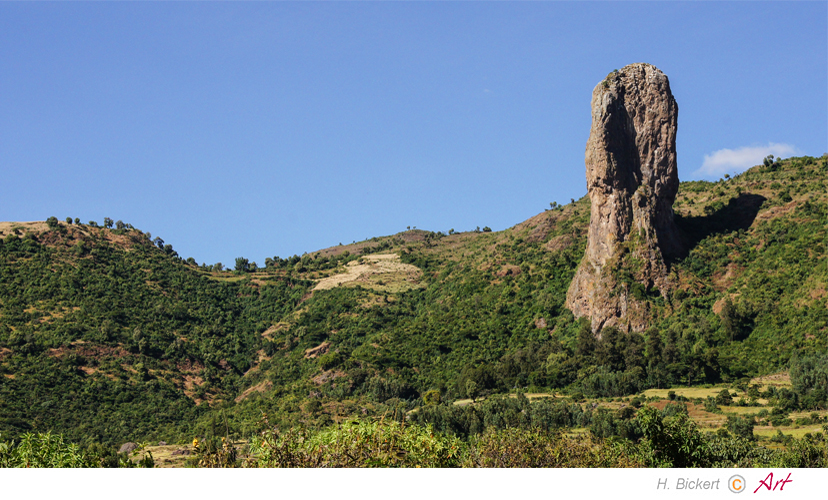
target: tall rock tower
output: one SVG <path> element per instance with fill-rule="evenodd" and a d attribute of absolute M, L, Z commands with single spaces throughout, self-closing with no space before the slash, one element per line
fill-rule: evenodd
<path fill-rule="evenodd" d="M 657 67 L 636 62 L 610 74 L 595 87 L 592 96 L 592 124 L 585 155 L 587 184 L 591 203 L 591 216 L 586 253 L 568 290 L 567 305 L 577 317 L 589 316 L 594 333 L 606 326 L 616 326 L 624 330 L 642 331 L 647 328 L 651 313 L 649 299 L 671 288 L 664 257 L 681 252 L 681 239 L 674 221 L 672 207 L 679 185 L 676 157 L 676 139 L 678 107 L 670 89 L 668 78 Z"/>

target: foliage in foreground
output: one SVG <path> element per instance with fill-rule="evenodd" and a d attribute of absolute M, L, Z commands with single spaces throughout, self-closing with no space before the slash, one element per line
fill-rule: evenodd
<path fill-rule="evenodd" d="M 828 446 L 822 432 L 792 441 L 786 449 L 771 450 L 742 437 L 703 434 L 684 411 L 660 411 L 652 407 L 643 407 L 629 423 L 638 438 L 600 437 L 595 431 L 579 434 L 568 434 L 562 429 L 545 429 L 538 427 L 487 427 L 485 431 L 466 440 L 436 432 L 432 426 L 385 420 L 375 422 L 353 421 L 317 432 L 293 428 L 283 432 L 270 426 L 251 441 L 248 456 L 242 465 L 249 467 L 828 467 Z"/>
<path fill-rule="evenodd" d="M 82 449 L 78 444 L 65 442 L 63 436 L 48 433 L 27 433 L 22 436 L 19 442 L 14 440 L 8 441 L 3 441 L 0 435 L 0 468 L 85 468 L 108 467 L 114 468 L 121 467 L 154 467 L 154 462 L 150 452 L 136 464 L 130 460 L 127 454 L 119 454 L 101 447 L 93 447 L 87 450 Z"/>
<path fill-rule="evenodd" d="M 283 433 L 271 426 L 250 442 L 251 454 L 245 465 L 256 467 L 459 467 L 464 446 L 461 439 L 435 434 L 431 426 L 408 425 L 394 421 L 365 422 L 355 421 L 313 434 L 304 429 L 291 428 Z"/>
<path fill-rule="evenodd" d="M 770 449 L 739 436 L 703 434 L 679 405 L 660 410 L 646 405 L 620 426 L 611 416 L 601 413 L 602 424 L 584 433 L 575 433 L 564 428 L 549 429 L 531 425 L 520 427 L 487 426 L 483 432 L 465 439 L 436 431 L 432 425 L 423 425 L 382 418 L 376 421 L 355 420 L 316 431 L 305 428 L 279 429 L 263 419 L 263 430 L 242 447 L 237 447 L 228 438 L 193 440 L 194 456 L 189 465 L 195 467 L 305 468 L 488 467 L 756 467 L 814 468 L 828 467 L 828 446 L 823 433 L 808 434 L 800 440 L 792 439 L 784 449 Z M 97 450 L 83 450 L 75 444 L 64 443 L 62 436 L 48 434 L 26 434 L 20 442 L 0 442 L 0 467 L 153 467 L 151 453 L 136 464 L 126 456 Z M 629 438 L 606 434 L 609 428 L 626 428 Z"/>

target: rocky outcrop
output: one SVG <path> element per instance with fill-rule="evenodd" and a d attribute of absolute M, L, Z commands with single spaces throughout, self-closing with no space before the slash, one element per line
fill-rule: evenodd
<path fill-rule="evenodd" d="M 643 331 L 651 315 L 649 299 L 671 288 L 664 258 L 681 252 L 682 242 L 674 221 L 672 207 L 679 185 L 676 160 L 676 140 L 678 108 L 665 74 L 652 65 L 636 62 L 610 74 L 594 88 L 592 99 L 592 124 L 585 157 L 588 191 L 591 202 L 591 216 L 586 253 L 568 290 L 567 305 L 577 317 L 589 316 L 595 333 L 605 326 L 617 326 L 625 330 Z"/>

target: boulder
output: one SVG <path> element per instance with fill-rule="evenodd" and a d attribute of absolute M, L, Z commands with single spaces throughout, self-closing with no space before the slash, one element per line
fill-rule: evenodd
<path fill-rule="evenodd" d="M 139 447 L 138 446 L 137 444 L 133 442 L 128 442 L 126 443 L 125 443 L 119 448 L 118 453 L 130 453 Z"/>

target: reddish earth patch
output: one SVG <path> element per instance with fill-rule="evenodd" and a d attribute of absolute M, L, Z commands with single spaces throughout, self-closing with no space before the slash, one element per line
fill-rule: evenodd
<path fill-rule="evenodd" d="M 704 406 L 689 402 L 685 402 L 690 418 L 700 426 L 698 427 L 715 428 L 722 427 L 727 420 L 727 417 L 723 415 L 711 413 L 705 410 Z M 671 401 L 667 400 L 662 400 L 652 403 L 647 403 L 650 405 L 662 411 Z"/>
<path fill-rule="evenodd" d="M 560 210 L 547 210 L 524 221 L 513 227 L 516 231 L 526 230 L 530 231 L 527 240 L 531 242 L 543 241 L 548 235 L 562 217 L 565 212 Z"/>
<path fill-rule="evenodd" d="M 521 274 L 521 270 L 519 266 L 506 264 L 502 266 L 500 270 L 495 275 L 499 277 L 512 276 L 517 276 Z"/>
<path fill-rule="evenodd" d="M 573 245 L 574 241 L 572 237 L 568 235 L 560 235 L 553 238 L 546 244 L 544 248 L 548 251 L 552 252 L 556 252 L 564 250 L 569 247 Z"/>
<path fill-rule="evenodd" d="M 725 273 L 717 272 L 712 275 L 712 282 L 716 291 L 723 291 L 731 287 L 737 278 L 743 273 L 743 268 L 733 263 L 732 263 L 727 266 Z"/>
<path fill-rule="evenodd" d="M 327 370 L 312 378 L 311 381 L 318 385 L 322 385 L 329 381 L 346 376 L 346 373 L 338 370 Z"/>
<path fill-rule="evenodd" d="M 69 354 L 74 354 L 85 357 L 107 357 L 122 358 L 130 356 L 130 353 L 120 345 L 114 347 L 101 345 L 91 344 L 84 341 L 75 341 L 66 346 L 56 348 L 52 348 L 48 350 L 50 356 L 59 358 Z"/>
<path fill-rule="evenodd" d="M 278 332 L 289 327 L 288 324 L 280 322 L 270 327 L 264 331 L 261 335 L 269 340 L 273 340 L 273 334 Z"/>
<path fill-rule="evenodd" d="M 818 286 L 809 291 L 810 298 L 815 300 L 822 299 L 828 297 L 828 291 L 826 291 L 825 284 L 820 283 Z"/>
<path fill-rule="evenodd" d="M 175 366 L 179 372 L 186 373 L 197 373 L 202 371 L 205 367 L 199 362 L 194 362 L 190 360 L 185 361 L 187 362 L 179 363 Z"/>
<path fill-rule="evenodd" d="M 185 375 L 183 378 L 184 394 L 198 405 L 202 403 L 206 399 L 208 405 L 212 405 L 216 396 L 213 394 L 205 394 L 205 399 L 200 398 L 195 395 L 195 389 L 201 386 L 205 383 L 203 378 L 199 376 Z"/>
<path fill-rule="evenodd" d="M 751 226 L 753 228 L 757 227 L 759 223 L 784 215 L 794 210 L 799 203 L 795 200 L 781 206 L 775 206 L 765 210 L 762 210 L 757 216 Z"/>
<path fill-rule="evenodd" d="M 253 366 L 244 373 L 243 376 L 248 376 L 248 375 L 256 372 L 259 368 L 259 364 L 264 361 L 272 359 L 266 355 L 264 350 L 257 350 L 258 359 L 254 362 Z"/>
<path fill-rule="evenodd" d="M 271 381 L 266 380 L 249 388 L 245 390 L 242 394 L 235 398 L 235 403 L 241 402 L 255 392 L 264 393 L 271 389 L 273 385 Z"/>
<path fill-rule="evenodd" d="M 311 359 L 324 354 L 328 352 L 331 344 L 326 341 L 316 347 L 306 350 L 304 357 L 307 359 Z"/>

